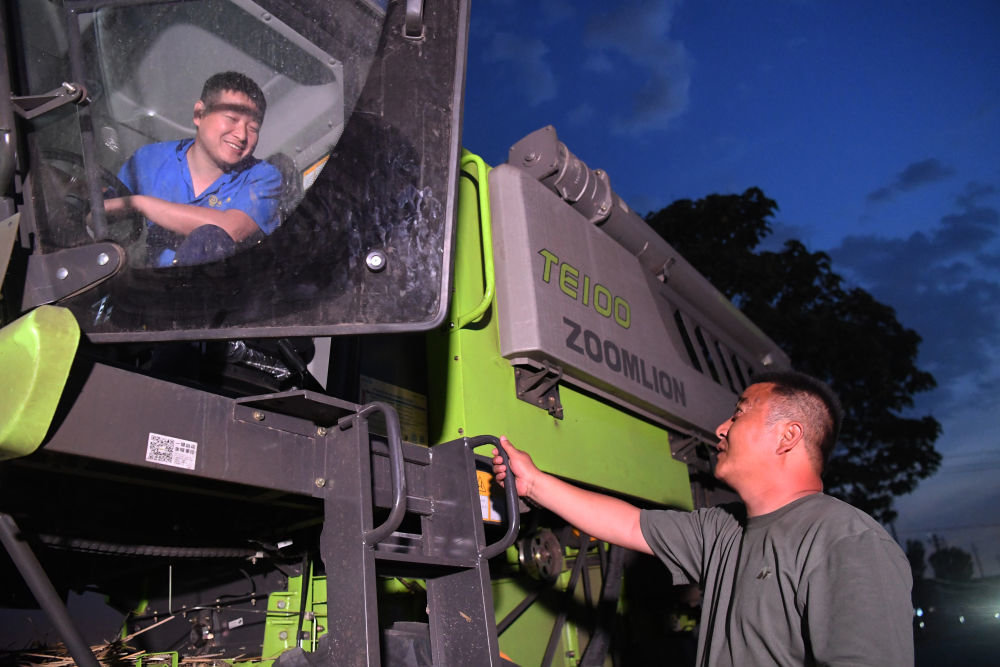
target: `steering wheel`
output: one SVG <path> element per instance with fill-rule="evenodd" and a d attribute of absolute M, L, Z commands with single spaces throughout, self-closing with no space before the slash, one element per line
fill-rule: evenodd
<path fill-rule="evenodd" d="M 48 229 L 48 236 L 58 247 L 71 247 L 97 241 L 112 241 L 126 248 L 141 238 L 146 228 L 143 216 L 133 213 L 105 217 L 107 230 L 105 234 L 99 236 L 93 223 L 89 188 L 82 157 L 73 152 L 54 150 L 42 151 L 39 171 Z M 106 199 L 127 195 L 130 190 L 109 170 L 99 165 L 97 169 L 100 189 Z"/>

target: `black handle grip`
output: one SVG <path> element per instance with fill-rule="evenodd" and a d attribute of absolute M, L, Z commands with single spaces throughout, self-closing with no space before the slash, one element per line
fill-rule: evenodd
<path fill-rule="evenodd" d="M 515 477 L 511 468 L 508 455 L 495 436 L 485 435 L 467 439 L 467 445 L 471 449 L 488 444 L 494 445 L 507 468 L 504 484 L 507 520 L 508 521 L 507 530 L 500 540 L 484 547 L 479 556 L 488 560 L 502 553 L 515 542 L 520 526 L 520 520 L 518 498 Z"/>

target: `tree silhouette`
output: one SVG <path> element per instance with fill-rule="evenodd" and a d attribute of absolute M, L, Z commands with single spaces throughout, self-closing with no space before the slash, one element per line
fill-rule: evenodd
<path fill-rule="evenodd" d="M 919 540 L 907 540 L 905 553 L 909 562 L 914 580 L 918 580 L 922 579 L 926 570 L 926 552 L 923 542 Z"/>
<path fill-rule="evenodd" d="M 932 535 L 932 543 L 935 549 L 930 555 L 928 559 L 937 579 L 956 581 L 967 581 L 972 578 L 973 570 L 972 556 L 960 548 L 948 546 L 944 540 L 936 535 Z"/>
<path fill-rule="evenodd" d="M 882 522 L 894 520 L 893 498 L 912 491 L 920 479 L 931 476 L 941 461 L 933 445 L 940 433 L 940 424 L 932 416 L 904 417 L 901 413 L 913 406 L 913 395 L 936 386 L 933 376 L 915 366 L 920 336 L 897 321 L 894 310 L 859 287 L 849 287 L 832 269 L 829 255 L 809 251 L 800 241 L 789 240 L 780 251 L 756 251 L 761 241 L 773 231 L 768 220 L 779 207 L 759 189 L 750 188 L 741 195 L 712 195 L 696 201 L 680 200 L 645 217 L 648 223 L 787 352 L 796 368 L 828 382 L 843 401 L 845 416 L 841 436 L 824 475 L 826 490 L 864 510 Z"/>

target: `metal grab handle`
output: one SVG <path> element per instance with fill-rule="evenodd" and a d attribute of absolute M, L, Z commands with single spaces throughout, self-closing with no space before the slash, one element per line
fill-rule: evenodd
<path fill-rule="evenodd" d="M 455 324 L 455 329 L 461 329 L 482 317 L 492 302 L 495 294 L 495 274 L 493 258 L 492 233 L 492 224 L 489 200 L 488 177 L 488 169 L 481 157 L 467 152 L 461 159 L 461 168 L 471 164 L 475 169 L 477 179 L 480 230 L 485 287 L 479 304 L 471 311 L 457 317 Z"/>
<path fill-rule="evenodd" d="M 368 546 L 374 546 L 398 529 L 405 515 L 406 503 L 406 484 L 398 415 L 392 406 L 383 402 L 373 402 L 362 407 L 357 413 L 358 418 L 366 418 L 372 411 L 380 411 L 384 415 L 387 431 L 390 467 L 392 480 L 393 496 L 392 508 L 388 517 L 382 524 L 364 533 L 364 543 Z"/>
<path fill-rule="evenodd" d="M 508 521 L 507 531 L 499 541 L 484 547 L 480 554 L 481 557 L 488 560 L 502 553 L 513 544 L 517 537 L 520 526 L 519 508 L 515 477 L 511 468 L 509 458 L 497 437 L 489 435 L 484 435 L 466 439 L 467 445 L 472 449 L 488 444 L 493 444 L 497 450 L 507 468 L 507 472 L 503 487 L 504 488 Z"/>

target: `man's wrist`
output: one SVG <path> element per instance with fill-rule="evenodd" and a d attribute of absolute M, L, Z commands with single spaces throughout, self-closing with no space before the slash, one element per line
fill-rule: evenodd
<path fill-rule="evenodd" d="M 544 496 L 544 487 L 548 480 L 549 475 L 541 470 L 536 470 L 522 482 L 519 478 L 517 483 L 524 483 L 524 489 L 520 493 L 525 499 L 538 506 L 544 506 L 538 496 Z"/>

